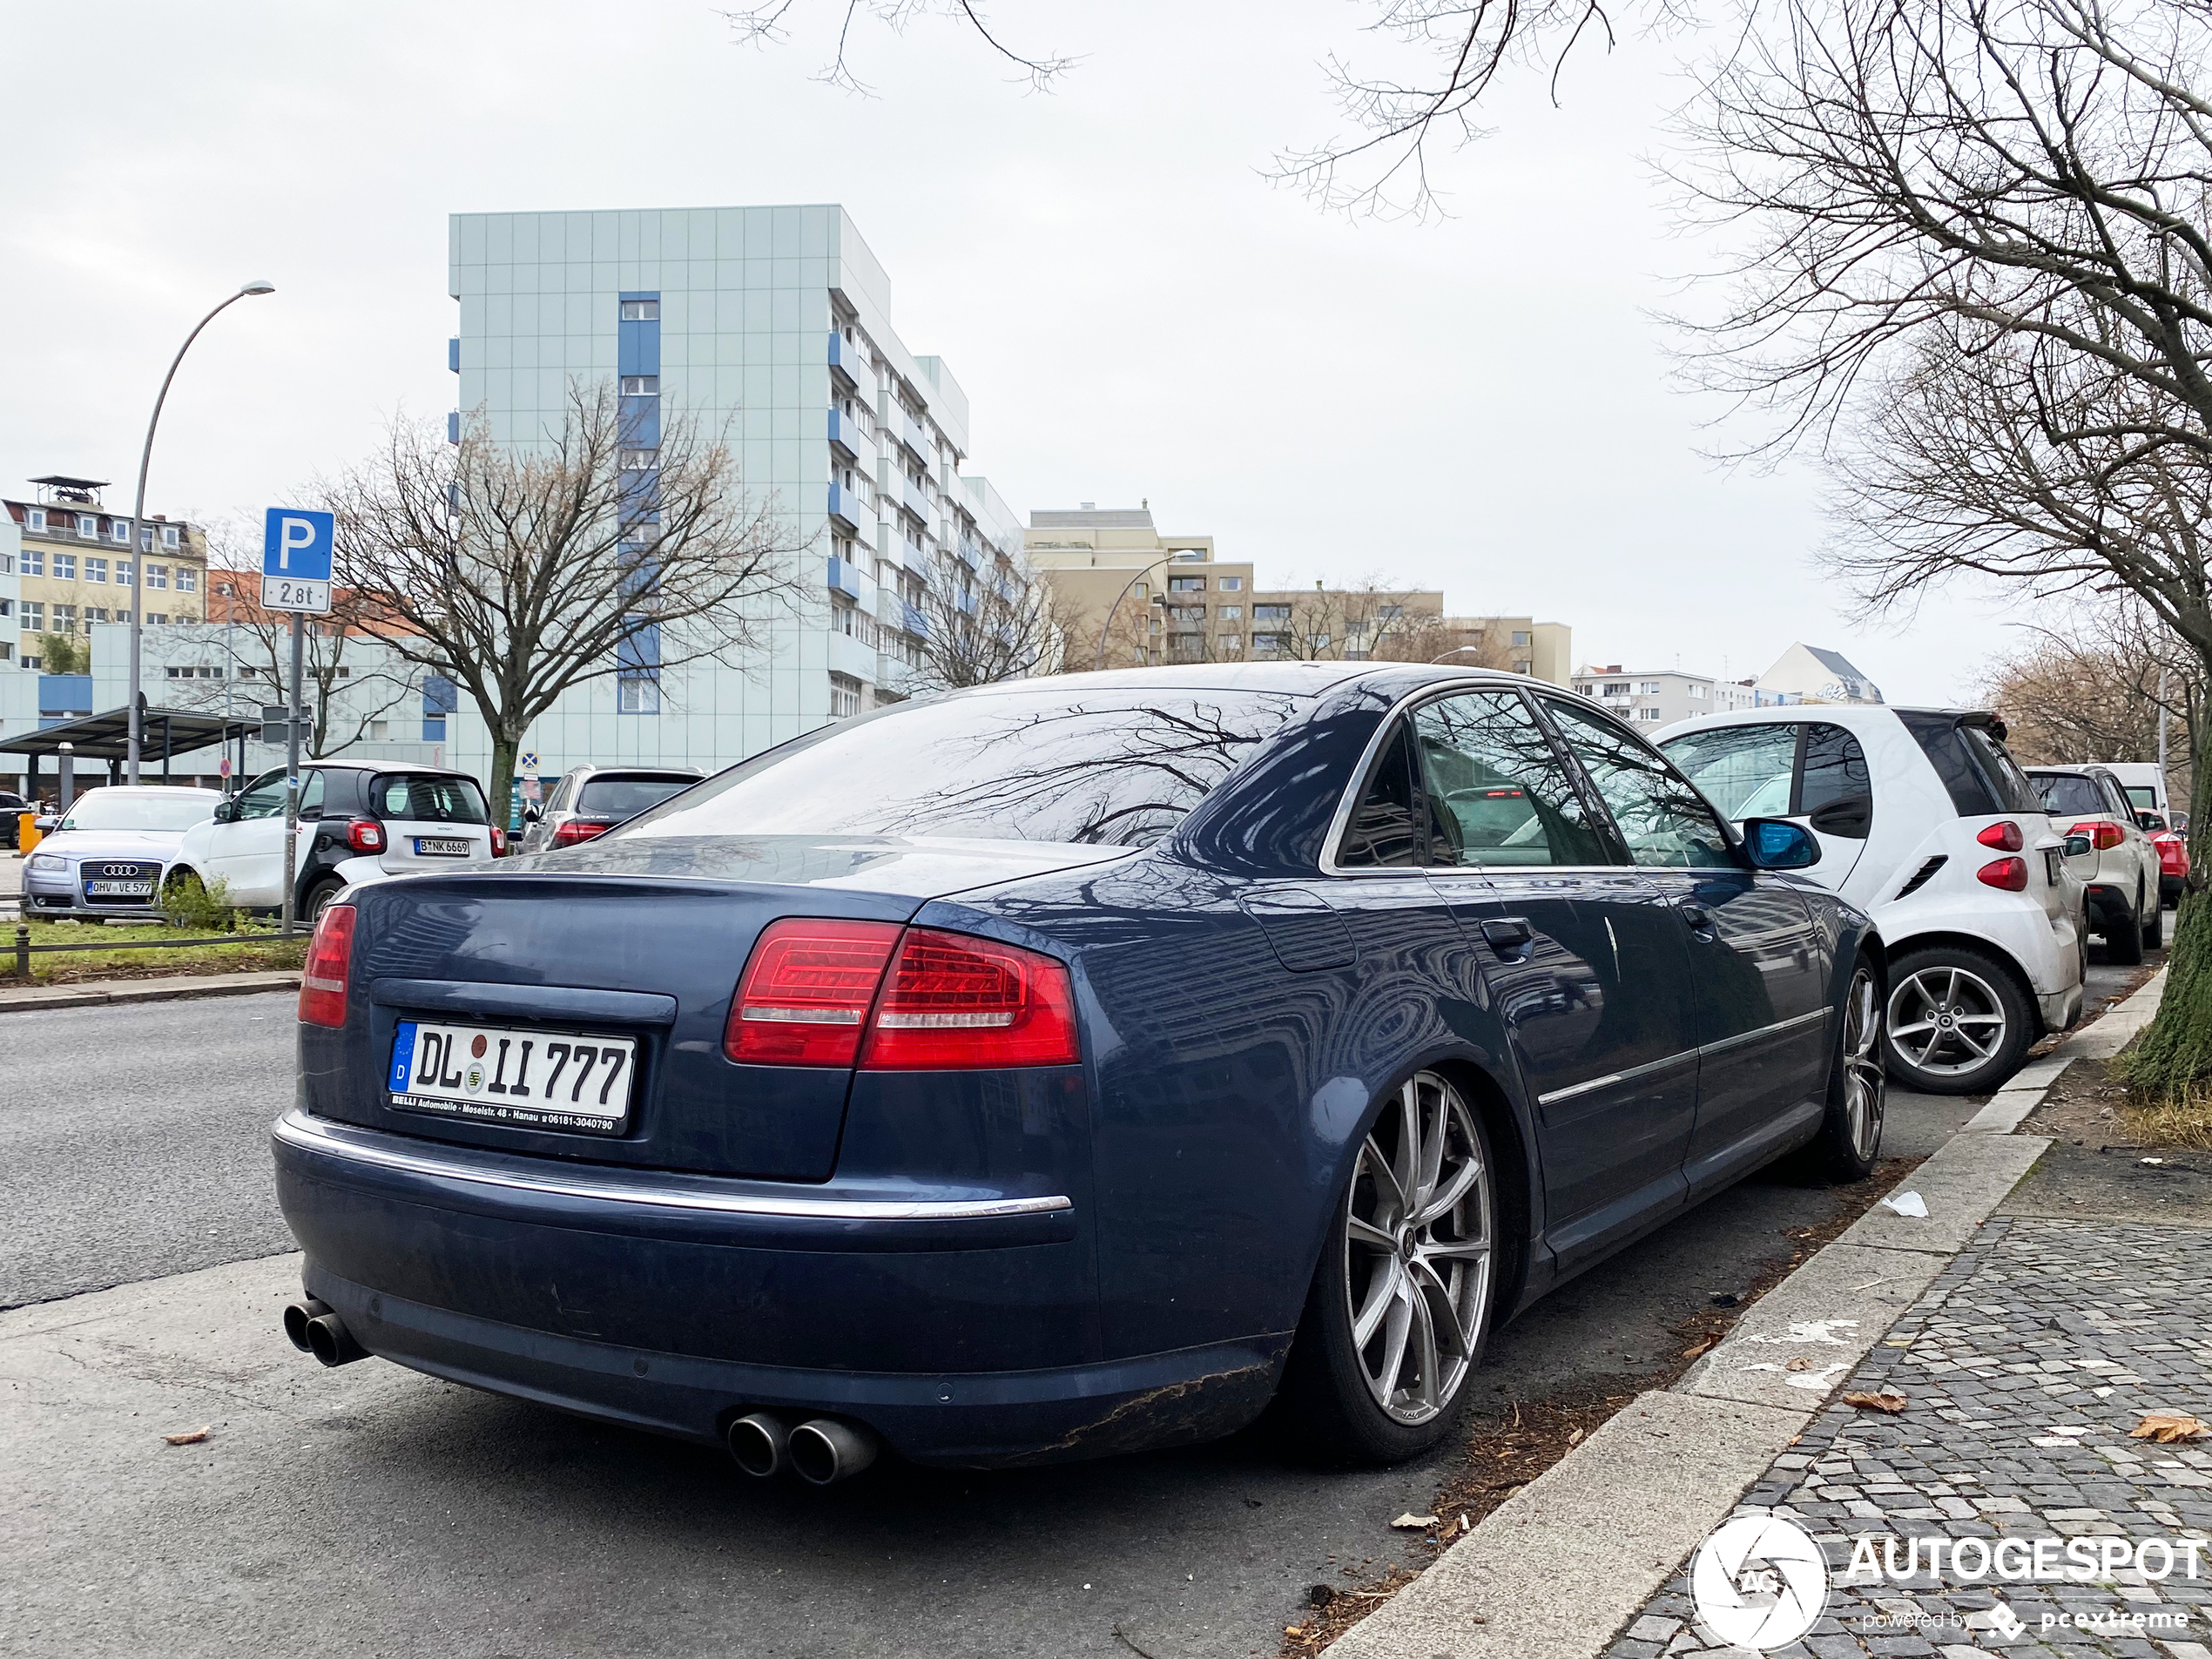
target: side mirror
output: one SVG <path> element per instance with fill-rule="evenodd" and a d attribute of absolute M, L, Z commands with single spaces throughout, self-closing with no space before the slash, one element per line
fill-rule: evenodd
<path fill-rule="evenodd" d="M 2136 813 L 2136 820 L 2140 828 L 2147 833 L 2165 828 L 2164 822 L 2155 813 L 2146 811 Z"/>
<path fill-rule="evenodd" d="M 525 826 L 534 826 L 543 821 L 544 814 L 543 807 L 536 803 L 525 807 L 523 813 L 523 821 Z"/>
<path fill-rule="evenodd" d="M 1819 863 L 1822 855 L 1818 841 L 1810 831 L 1793 821 L 1779 819 L 1750 819 L 1743 825 L 1745 845 L 1755 867 L 1770 870 L 1797 870 Z"/>
<path fill-rule="evenodd" d="M 2063 851 L 2066 857 L 2074 857 L 2091 853 L 2094 849 L 2091 838 L 2086 835 L 2070 834 L 2065 840 Z"/>
<path fill-rule="evenodd" d="M 226 823 L 234 821 L 236 815 L 236 805 L 234 798 L 218 802 L 212 814 L 214 823 Z"/>

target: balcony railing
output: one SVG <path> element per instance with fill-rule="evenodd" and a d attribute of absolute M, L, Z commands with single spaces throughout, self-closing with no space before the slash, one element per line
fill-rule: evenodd
<path fill-rule="evenodd" d="M 850 418 L 836 408 L 828 409 L 827 435 L 831 442 L 840 446 L 856 457 L 873 457 L 875 452 L 872 439 Z"/>
<path fill-rule="evenodd" d="M 931 502 L 927 487 L 915 483 L 909 475 L 900 472 L 901 498 L 906 507 L 926 524 L 931 520 Z"/>
<path fill-rule="evenodd" d="M 861 592 L 857 572 L 851 563 L 833 555 L 827 561 L 827 585 L 833 590 L 856 599 L 860 597 Z"/>
<path fill-rule="evenodd" d="M 828 336 L 827 360 L 830 366 L 841 370 L 858 385 L 873 387 L 873 376 L 861 347 L 846 343 L 840 333 L 833 329 Z"/>
<path fill-rule="evenodd" d="M 910 602 L 902 602 L 901 620 L 906 631 L 919 637 L 927 637 L 930 632 L 927 617 Z"/>
<path fill-rule="evenodd" d="M 853 491 L 846 489 L 834 482 L 828 485 L 827 510 L 832 516 L 840 518 L 857 529 L 873 524 L 874 516 Z"/>

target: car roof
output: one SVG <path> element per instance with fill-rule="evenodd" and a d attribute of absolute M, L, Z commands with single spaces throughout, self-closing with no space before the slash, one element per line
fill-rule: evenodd
<path fill-rule="evenodd" d="M 1077 693 L 1097 690 L 1241 690 L 1315 693 L 1383 667 L 1406 666 L 1359 662 L 1264 661 L 1260 662 L 1180 664 L 1082 672 L 998 682 L 945 694 L 965 697 L 1049 691 Z"/>
<path fill-rule="evenodd" d="M 185 793 L 219 795 L 220 791 L 197 786 L 179 785 L 102 785 L 81 792 L 74 798 L 80 800 L 93 793 L 108 793 L 171 796 Z"/>
<path fill-rule="evenodd" d="M 661 779 L 701 779 L 704 775 L 698 769 L 686 766 L 658 766 L 648 765 L 632 765 L 584 763 L 570 769 L 572 773 L 594 775 L 617 773 L 637 777 Z"/>
<path fill-rule="evenodd" d="M 388 773 L 422 774 L 469 778 L 473 780 L 473 775 L 455 768 L 433 766 L 417 763 L 397 761 L 386 762 L 352 760 L 339 758 L 314 759 L 302 763 L 326 769 L 347 769 L 381 774 Z"/>

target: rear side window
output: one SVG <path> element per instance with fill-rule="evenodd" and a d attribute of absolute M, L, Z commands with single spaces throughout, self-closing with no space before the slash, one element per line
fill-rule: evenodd
<path fill-rule="evenodd" d="M 2074 774 L 2044 773 L 2033 775 L 2031 781 L 2038 790 L 2043 810 L 2051 814 L 2069 817 L 2098 814 L 2107 810 L 2092 779 Z"/>
<path fill-rule="evenodd" d="M 1413 718 L 1431 824 L 1432 861 L 1440 865 L 1588 867 L 1612 861 L 1550 740 L 1517 692 L 1474 692 L 1444 698 L 1419 707 Z"/>
<path fill-rule="evenodd" d="M 382 819 L 407 821 L 482 824 L 488 821 L 482 797 L 474 779 L 447 775 L 424 774 L 388 774 L 376 777 L 370 788 L 372 809 Z"/>
<path fill-rule="evenodd" d="M 1405 728 L 1400 725 L 1393 729 L 1367 786 L 1347 826 L 1337 863 L 1343 868 L 1362 868 L 1412 866 L 1418 862 L 1414 826 L 1414 790 Z"/>
<path fill-rule="evenodd" d="M 576 811 L 583 815 L 625 819 L 658 805 L 691 786 L 697 779 L 659 779 L 599 776 L 588 780 L 582 790 Z"/>
<path fill-rule="evenodd" d="M 2103 793 L 2108 803 L 2107 810 L 2124 821 L 2133 818 L 2133 811 L 2124 793 L 2114 779 L 2100 778 L 2099 782 Z"/>
<path fill-rule="evenodd" d="M 1816 724 L 1807 726 L 1800 798 L 1794 810 L 1806 815 L 1827 807 L 1868 799 L 1871 792 L 1871 774 L 1862 746 L 1849 731 L 1833 725 Z"/>
<path fill-rule="evenodd" d="M 1792 722 L 1695 729 L 1662 745 L 1666 754 L 1724 815 L 1732 819 L 1789 815 L 1799 726 Z"/>
<path fill-rule="evenodd" d="M 2039 798 L 2018 765 L 1993 731 L 1980 725 L 1961 725 L 1959 732 L 2000 805 L 1999 811 L 2033 813 L 2041 810 Z"/>

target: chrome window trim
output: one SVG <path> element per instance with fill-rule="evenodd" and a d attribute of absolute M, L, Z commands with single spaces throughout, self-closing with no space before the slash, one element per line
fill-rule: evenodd
<path fill-rule="evenodd" d="M 1063 1196 L 969 1201 L 875 1201 L 719 1193 L 688 1187 L 637 1187 L 577 1177 L 490 1169 L 429 1155 L 362 1143 L 341 1136 L 295 1109 L 278 1119 L 272 1134 L 275 1141 L 307 1150 L 402 1172 L 542 1195 L 723 1214 L 825 1221 L 960 1221 L 1071 1211 L 1072 1200 Z"/>

